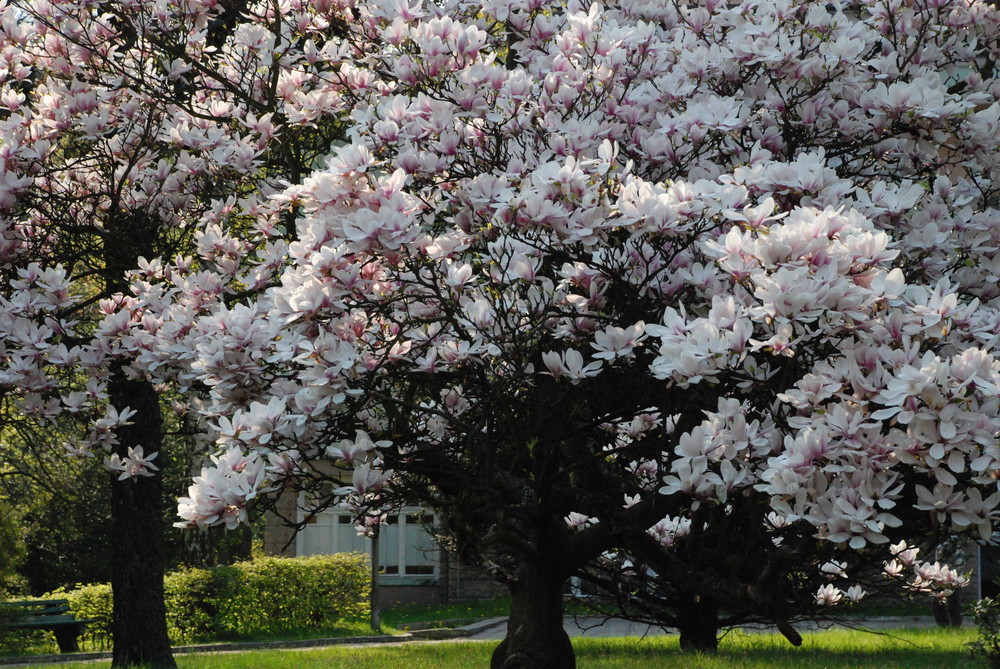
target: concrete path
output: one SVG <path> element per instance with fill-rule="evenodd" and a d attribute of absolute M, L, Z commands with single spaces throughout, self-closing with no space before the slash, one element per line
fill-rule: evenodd
<path fill-rule="evenodd" d="M 564 628 L 571 637 L 621 637 L 626 636 L 637 637 L 676 634 L 675 630 L 641 624 L 619 619 L 606 620 L 598 617 L 565 617 Z M 935 627 L 934 618 L 927 616 L 906 616 L 847 620 L 835 623 L 799 623 L 795 627 L 801 631 L 824 629 L 831 627 L 845 627 L 881 630 L 908 627 Z M 461 629 L 465 638 L 477 640 L 500 640 L 506 635 L 506 618 L 492 618 Z M 744 631 L 775 632 L 776 628 L 761 625 L 746 627 Z"/>

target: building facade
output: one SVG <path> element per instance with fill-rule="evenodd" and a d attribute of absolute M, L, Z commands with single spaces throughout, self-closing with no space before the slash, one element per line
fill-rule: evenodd
<path fill-rule="evenodd" d="M 440 604 L 500 596 L 506 593 L 505 589 L 478 570 L 459 564 L 453 555 L 439 547 L 431 531 L 436 519 L 433 512 L 417 508 L 403 508 L 398 513 L 390 515 L 380 529 L 378 541 L 379 585 L 383 604 Z M 350 512 L 332 507 L 307 519 L 298 494 L 288 491 L 277 500 L 276 512 L 268 512 L 265 518 L 264 551 L 270 555 L 290 557 L 348 552 L 363 554 L 371 559 L 373 541 L 357 532 Z M 282 518 L 306 521 L 300 532 L 285 523 Z"/>

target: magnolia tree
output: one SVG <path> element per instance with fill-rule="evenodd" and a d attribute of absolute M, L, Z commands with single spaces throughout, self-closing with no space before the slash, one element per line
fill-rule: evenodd
<path fill-rule="evenodd" d="M 314 173 L 274 197 L 297 221 L 280 284 L 252 299 L 190 313 L 176 267 L 145 267 L 134 282 L 136 311 L 169 322 L 135 350 L 137 369 L 155 378 L 209 389 L 204 409 L 222 449 L 180 503 L 188 524 L 240 523 L 252 498 L 276 487 L 317 483 L 332 463 L 350 474 L 324 503 L 348 505 L 371 524 L 400 499 L 438 509 L 460 555 L 510 585 L 513 601 L 507 637 L 494 654 L 493 667 L 571 667 L 575 661 L 561 625 L 563 583 L 574 573 L 600 581 L 640 614 L 679 625 L 684 647 L 713 649 L 719 626 L 749 619 L 772 620 L 796 642 L 788 622 L 807 609 L 860 598 L 889 581 L 945 595 L 962 584 L 962 574 L 920 558 L 918 544 L 958 532 L 990 537 L 999 499 L 992 479 L 998 463 L 998 294 L 1000 86 L 995 77 L 1000 15 L 986 2 L 943 2 L 553 5 L 546 3 L 334 4 L 351 29 L 314 55 L 350 115 L 348 138 Z"/>
<path fill-rule="evenodd" d="M 134 365 L 135 353 L 156 336 L 162 321 L 130 296 L 131 273 L 169 267 L 184 299 L 180 309 L 193 312 L 267 285 L 285 250 L 283 236 L 295 236 L 291 218 L 277 235 L 278 206 L 269 199 L 282 178 L 299 180 L 342 132 L 337 105 L 326 98 L 325 83 L 311 72 L 312 34 L 337 35 L 339 19 L 310 8 L 244 2 L 164 3 L 25 0 L 0 3 L 0 270 L 3 280 L 0 315 L 0 377 L 5 409 L 44 430 L 76 422 L 78 437 L 51 446 L 75 457 L 100 457 L 111 471 L 114 529 L 111 563 L 114 595 L 114 665 L 173 666 L 162 607 L 161 486 L 156 464 L 170 404 L 191 423 L 190 405 L 178 389 L 159 383 L 154 369 Z M 323 119 L 308 111 L 325 99 Z M 251 253 L 252 266 L 240 263 Z"/>
<path fill-rule="evenodd" d="M 918 549 L 954 532 L 990 536 L 998 504 L 998 303 L 1000 88 L 992 65 L 1000 53 L 1000 15 L 986 2 L 705 3 L 331 2 L 232 5 L 122 3 L 120 12 L 73 2 L 80 25 L 99 25 L 142 63 L 120 79 L 152 86 L 146 101 L 181 114 L 129 145 L 164 153 L 163 161 L 125 162 L 117 193 L 170 192 L 172 174 L 184 196 L 168 212 L 194 239 L 167 253 L 107 263 L 130 278 L 84 333 L 94 338 L 77 355 L 99 390 L 108 373 L 185 394 L 210 424 L 219 449 L 179 506 L 185 525 L 237 524 L 258 495 L 286 487 L 333 491 L 319 505 L 344 504 L 369 528 L 401 501 L 435 508 L 460 556 L 510 585 L 513 602 L 507 637 L 494 653 L 493 667 L 573 667 L 573 652 L 561 626 L 563 586 L 571 575 L 592 580 L 632 615 L 678 625 L 686 648 L 713 649 L 719 627 L 751 619 L 773 621 L 795 642 L 795 617 L 896 584 L 947 596 L 963 575 L 921 558 Z M 8 170 L 10 261 L 56 247 L 29 218 L 20 192 L 38 186 L 35 136 L 51 125 L 47 159 L 68 167 L 92 149 L 130 136 L 103 125 L 96 140 L 58 144 L 61 113 L 3 144 L 21 170 Z M 62 338 L 60 319 L 80 297 L 55 266 L 23 264 L 26 274 L 11 281 L 40 331 L 8 336 L 7 368 L 27 379 Z M 84 30 L 53 20 L 71 48 L 7 49 L 6 58 L 54 58 L 72 74 Z M 277 161 L 334 119 L 343 120 L 345 143 L 321 133 L 325 163 Z M 151 472 L 148 452 L 134 448 L 109 461 L 129 483 Z M 127 403 L 114 401 L 98 434 L 112 446 Z M 52 380 L 30 398 L 55 412 L 68 409 Z M 33 87 L 36 107 L 79 114 L 92 106 L 56 103 Z M 134 62 L 113 52 L 101 58 L 102 68 Z M 78 202 L 95 187 L 81 179 Z"/>

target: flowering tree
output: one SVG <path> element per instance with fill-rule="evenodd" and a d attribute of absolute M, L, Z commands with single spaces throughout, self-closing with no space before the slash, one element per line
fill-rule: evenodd
<path fill-rule="evenodd" d="M 627 591 L 626 601 L 669 602 L 686 647 L 714 648 L 720 608 L 785 624 L 806 596 L 820 606 L 861 597 L 874 571 L 944 594 L 962 582 L 954 570 L 921 561 L 908 541 L 947 532 L 990 534 L 1000 496 L 990 490 L 997 463 L 998 136 L 997 11 L 985 2 L 891 2 L 662 4 L 352 3 L 341 10 L 353 23 L 339 44 L 318 54 L 351 114 L 350 143 L 335 150 L 324 166 L 277 197 L 298 220 L 281 283 L 255 300 L 206 311 L 139 357 L 148 370 L 211 389 L 206 411 L 224 448 L 180 503 L 188 524 L 239 523 L 247 502 L 272 483 L 323 478 L 315 461 L 333 462 L 352 474 L 327 503 L 344 503 L 375 518 L 395 498 L 440 508 L 460 553 L 510 584 L 514 600 L 507 637 L 494 656 L 494 667 L 572 667 L 572 652 L 560 626 L 564 579 L 598 560 L 628 556 L 637 582 L 655 572 L 655 582 Z M 164 294 L 181 295 L 160 271 L 135 286 L 138 306 L 155 311 Z"/>
<path fill-rule="evenodd" d="M 281 178 L 298 179 L 342 132 L 336 105 L 321 119 L 294 111 L 322 93 L 309 72 L 304 35 L 317 20 L 331 36 L 339 25 L 316 12 L 245 2 L 165 3 L 26 0 L 0 4 L 0 253 L 3 290 L 0 299 L 0 378 L 6 407 L 42 430 L 77 420 L 78 436 L 57 447 L 76 457 L 101 457 L 111 472 L 114 527 L 112 583 L 115 594 L 114 665 L 173 666 L 162 607 L 162 494 L 156 459 L 162 445 L 165 407 L 190 412 L 178 389 L 157 383 L 154 370 L 133 365 L 136 353 L 148 345 L 162 322 L 130 297 L 132 273 L 171 266 L 186 297 L 183 309 L 193 310 L 269 283 L 269 258 L 284 255 L 282 235 L 294 236 L 292 224 L 275 233 L 278 214 L 268 199 Z M 252 273 L 243 273 L 237 261 L 252 254 Z M 198 251 L 198 265 L 186 268 L 184 257 Z"/>
<path fill-rule="evenodd" d="M 561 628 L 561 589 L 575 573 L 600 581 L 639 613 L 680 625 L 684 647 L 713 649 L 719 626 L 749 619 L 773 620 L 795 641 L 789 622 L 806 608 L 860 597 L 887 575 L 914 588 L 948 592 L 961 578 L 948 568 L 921 561 L 910 542 L 952 532 L 990 534 L 1000 497 L 989 489 L 998 462 L 998 294 L 1000 90 L 993 65 L 1000 50 L 997 10 L 979 1 L 615 3 L 313 2 L 287 1 L 241 7 L 196 2 L 109 14 L 81 2 L 74 20 L 112 34 L 141 62 L 122 77 L 150 85 L 147 99 L 167 103 L 154 131 L 130 143 L 164 159 L 123 163 L 150 169 L 103 193 L 181 193 L 155 230 L 192 233 L 169 253 L 134 249 L 105 263 L 131 280 L 94 320 L 91 376 L 177 389 L 199 404 L 221 447 L 179 506 L 187 525 L 238 524 L 251 500 L 274 487 L 336 485 L 324 504 L 345 503 L 373 523 L 397 500 L 438 508 L 461 556 L 509 584 L 514 599 L 507 637 L 494 654 L 494 667 L 572 667 L 574 654 Z M 68 311 L 38 298 L 53 293 L 80 300 L 54 267 L 21 264 L 27 274 L 10 282 L 36 323 Z M 23 131 L 13 117 L 4 147 L 25 147 L 8 179 L 11 211 L 32 212 L 21 194 L 48 182 L 30 173 L 37 130 Z M 95 142 L 50 143 L 49 164 L 74 165 L 78 150 L 124 141 L 112 124 Z M 9 215 L 9 250 L 56 248 L 35 226 Z M 148 451 L 127 450 L 119 428 L 119 457 L 108 462 L 129 480 L 151 473 Z M 330 132 L 308 146 L 327 161 L 278 160 L 336 120 L 348 140 L 329 150 Z M 135 405 L 109 392 L 113 404 L 96 435 L 111 435 Z M 59 340 L 58 328 L 9 336 L 11 352 Z M 67 47 L 6 50 L 75 65 L 86 60 Z M 8 353 L 9 369 L 35 374 L 31 358 Z M 38 108 L 83 110 L 33 91 Z M 77 46 L 82 31 L 61 19 L 65 43 Z M 45 404 L 54 385 L 27 397 L 57 412 L 68 404 Z M 113 238 L 149 222 L 136 215 Z M 101 55 L 101 68 L 132 60 Z M 343 468 L 350 485 L 328 473 Z"/>

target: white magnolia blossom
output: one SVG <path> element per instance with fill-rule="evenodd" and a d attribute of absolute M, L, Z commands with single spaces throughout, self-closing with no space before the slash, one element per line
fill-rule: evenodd
<path fill-rule="evenodd" d="M 586 527 L 599 522 L 597 518 L 590 517 L 585 514 L 575 512 L 571 512 L 564 518 L 567 527 L 575 529 L 576 528 Z"/>
<path fill-rule="evenodd" d="M 839 589 L 831 584 L 827 584 L 819 588 L 814 599 L 818 605 L 825 606 L 831 606 L 840 602 L 843 597 L 843 592 Z"/>
<path fill-rule="evenodd" d="M 668 516 L 657 523 L 646 531 L 665 547 L 671 546 L 678 538 L 683 537 L 690 533 L 691 527 L 691 519 Z"/>
<path fill-rule="evenodd" d="M 185 520 L 178 523 L 181 527 L 194 522 L 202 527 L 223 523 L 229 530 L 247 520 L 246 505 L 262 490 L 265 480 L 266 461 L 255 454 L 245 455 L 236 448 L 232 447 L 218 455 L 212 456 L 212 466 L 202 468 L 200 476 L 195 477 L 186 497 L 181 497 L 178 502 L 178 514 Z"/>
<path fill-rule="evenodd" d="M 145 456 L 143 446 L 128 447 L 126 456 L 122 457 L 116 453 L 105 459 L 105 464 L 110 471 L 119 472 L 119 480 L 133 479 L 140 476 L 152 476 L 159 468 L 151 462 L 158 456 L 157 451 Z"/>

